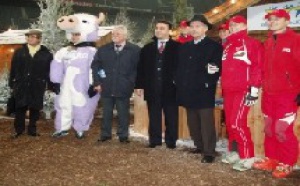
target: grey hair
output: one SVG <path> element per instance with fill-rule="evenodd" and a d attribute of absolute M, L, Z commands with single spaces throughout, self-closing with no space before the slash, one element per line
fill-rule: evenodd
<path fill-rule="evenodd" d="M 124 25 L 118 25 L 114 27 L 112 31 L 112 32 L 116 31 L 120 31 L 123 35 L 124 33 L 124 35 L 127 39 L 128 34 L 128 30 L 126 26 Z"/>

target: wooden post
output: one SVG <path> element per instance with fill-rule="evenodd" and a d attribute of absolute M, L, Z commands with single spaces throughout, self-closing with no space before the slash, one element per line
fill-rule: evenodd
<path fill-rule="evenodd" d="M 187 118 L 186 109 L 183 107 L 179 107 L 179 133 L 178 135 L 180 139 L 189 139 L 190 137 L 189 128 L 188 130 L 187 122 Z"/>
<path fill-rule="evenodd" d="M 252 106 L 251 105 L 250 112 L 249 110 L 247 121 L 248 119 L 248 126 L 250 127 L 252 138 L 254 145 L 255 156 L 258 157 L 264 157 L 264 129 L 265 123 L 264 125 L 264 120 L 261 108 L 261 89 L 259 92 L 259 96 L 258 103 Z"/>
<path fill-rule="evenodd" d="M 134 128 L 133 126 L 134 131 L 140 133 L 144 135 L 148 135 L 148 125 L 149 121 L 148 116 L 148 111 L 146 101 L 145 103 L 144 98 L 143 96 L 139 96 L 135 95 L 134 98 Z"/>
<path fill-rule="evenodd" d="M 294 125 L 300 126 L 300 107 L 298 107 L 296 121 L 295 119 L 295 124 Z M 299 153 L 297 165 L 300 166 L 300 138 L 299 133 L 296 135 L 298 136 L 296 136 L 299 142 L 299 149 L 298 147 Z M 296 127 L 299 129 L 297 130 L 300 130 L 300 128 Z M 300 131 L 297 131 L 299 132 L 300 132 Z"/>

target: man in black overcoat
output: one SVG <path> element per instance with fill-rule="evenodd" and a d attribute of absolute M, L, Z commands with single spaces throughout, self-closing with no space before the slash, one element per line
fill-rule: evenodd
<path fill-rule="evenodd" d="M 223 50 L 221 45 L 206 36 L 206 32 L 212 28 L 212 26 L 203 15 L 196 15 L 189 23 L 191 30 L 191 34 L 194 38 L 194 40 L 181 46 L 179 53 L 179 59 L 176 76 L 177 95 L 179 104 L 185 107 L 187 111 L 187 115 L 188 125 L 191 137 L 193 140 L 196 147 L 195 152 L 202 153 L 203 155 L 201 162 L 206 163 L 210 163 L 214 161 L 216 139 L 216 135 L 214 121 L 214 117 L 215 95 L 217 82 L 219 78 L 219 73 L 221 66 L 222 50 Z"/>
<path fill-rule="evenodd" d="M 27 134 L 31 136 L 38 136 L 36 128 L 36 123 L 39 118 L 39 113 L 43 106 L 43 99 L 44 95 L 47 85 L 50 81 L 49 78 L 50 64 L 53 58 L 53 56 L 50 52 L 45 46 L 41 45 L 42 36 L 42 32 L 39 30 L 33 29 L 25 34 L 27 43 L 20 48 L 16 50 L 13 56 L 11 63 L 11 68 L 9 80 L 9 85 L 12 90 L 15 101 L 16 110 L 14 123 L 15 133 L 12 137 L 17 138 L 24 133 L 25 129 L 25 114 L 28 109 L 30 113 L 29 118 L 29 123 L 28 127 Z"/>
<path fill-rule="evenodd" d="M 144 93 L 144 98 L 147 102 L 149 118 L 149 147 L 154 148 L 162 145 L 162 110 L 165 117 L 165 124 L 166 128 L 165 135 L 165 142 L 168 148 L 176 148 L 176 141 L 178 137 L 178 106 L 176 102 L 176 87 L 174 81 L 176 71 L 178 48 L 180 44 L 170 38 L 169 32 L 172 28 L 172 25 L 166 21 L 157 21 L 155 28 L 155 36 L 151 42 L 143 47 L 141 51 L 139 64 L 138 65 L 138 69 L 136 85 L 136 93 L 140 96 Z"/>

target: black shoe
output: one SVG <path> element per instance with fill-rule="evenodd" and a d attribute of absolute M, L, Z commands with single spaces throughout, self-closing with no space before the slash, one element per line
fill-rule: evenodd
<path fill-rule="evenodd" d="M 170 149 L 175 149 L 176 148 L 176 144 L 167 144 L 166 147 Z"/>
<path fill-rule="evenodd" d="M 102 138 L 98 139 L 98 142 L 104 142 L 112 139 L 112 137 L 100 137 Z"/>
<path fill-rule="evenodd" d="M 196 148 L 189 150 L 189 153 L 194 154 L 201 154 L 202 152 L 202 150 L 197 148 Z"/>
<path fill-rule="evenodd" d="M 162 146 L 162 144 L 157 144 L 151 143 L 146 147 L 151 148 L 155 148 L 157 146 Z"/>
<path fill-rule="evenodd" d="M 213 162 L 215 158 L 214 156 L 205 156 L 201 159 L 201 163 L 213 163 Z"/>
<path fill-rule="evenodd" d="M 40 136 L 40 134 L 39 134 L 35 132 L 36 133 L 28 133 L 29 136 L 36 137 Z"/>
<path fill-rule="evenodd" d="M 13 140 L 14 139 L 18 138 L 22 135 L 24 134 L 22 133 L 16 133 L 12 135 Z"/>
<path fill-rule="evenodd" d="M 130 143 L 129 139 L 126 137 L 124 138 L 119 138 L 119 141 L 122 143 Z"/>

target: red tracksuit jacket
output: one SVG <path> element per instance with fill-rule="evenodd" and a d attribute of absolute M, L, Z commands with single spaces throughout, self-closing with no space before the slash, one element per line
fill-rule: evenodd
<path fill-rule="evenodd" d="M 184 44 L 185 43 L 193 40 L 193 37 L 190 35 L 185 36 L 181 35 L 177 38 L 177 42 L 182 43 L 180 44 Z"/>
<path fill-rule="evenodd" d="M 263 89 L 266 93 L 270 94 L 295 93 L 300 93 L 300 35 L 297 34 L 292 30 L 289 27 L 286 32 L 282 34 L 278 34 L 276 41 L 273 36 L 271 31 L 268 38 L 265 42 L 265 58 L 263 66 Z"/>
<path fill-rule="evenodd" d="M 224 45 L 224 49 L 223 53 L 222 64 L 221 84 L 224 91 L 243 91 L 247 90 L 249 86 L 253 86 L 258 87 L 261 85 L 261 74 L 262 62 L 263 48 L 261 42 L 253 38 L 248 36 L 246 30 L 242 30 L 227 37 L 227 41 Z"/>

